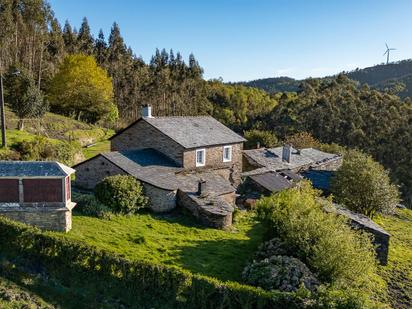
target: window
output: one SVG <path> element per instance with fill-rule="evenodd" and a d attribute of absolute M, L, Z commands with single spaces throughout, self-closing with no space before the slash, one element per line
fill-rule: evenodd
<path fill-rule="evenodd" d="M 232 159 L 232 146 L 224 146 L 223 149 L 223 162 L 230 162 Z"/>
<path fill-rule="evenodd" d="M 205 149 L 197 149 L 196 152 L 196 167 L 203 166 L 205 166 L 205 159 L 206 153 Z"/>

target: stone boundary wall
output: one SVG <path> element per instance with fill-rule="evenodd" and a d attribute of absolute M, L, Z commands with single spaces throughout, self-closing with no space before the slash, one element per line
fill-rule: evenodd
<path fill-rule="evenodd" d="M 16 221 L 20 221 L 20 222 L 38 227 L 42 229 L 56 231 L 64 232 L 68 232 L 72 227 L 72 214 L 71 209 L 65 208 L 58 208 L 44 207 L 40 208 L 32 207 L 5 207 L 0 204 L 0 215 Z"/>

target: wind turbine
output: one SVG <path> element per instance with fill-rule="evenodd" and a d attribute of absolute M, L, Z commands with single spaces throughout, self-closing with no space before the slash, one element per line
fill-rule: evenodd
<path fill-rule="evenodd" d="M 385 43 L 386 47 L 386 50 L 384 54 L 382 55 L 385 55 L 386 53 L 387 57 L 387 61 L 386 65 L 387 64 L 389 63 L 390 51 L 393 50 L 397 50 L 394 48 L 389 48 L 387 44 L 388 43 Z"/>

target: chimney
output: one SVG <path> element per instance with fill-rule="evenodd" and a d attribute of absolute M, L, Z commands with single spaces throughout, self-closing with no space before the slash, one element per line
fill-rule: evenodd
<path fill-rule="evenodd" d="M 206 181 L 202 179 L 200 179 L 198 183 L 198 189 L 197 194 L 200 196 L 205 196 L 206 194 Z"/>
<path fill-rule="evenodd" d="M 146 104 L 142 106 L 142 117 L 145 118 L 153 118 L 152 113 L 152 106 L 148 104 Z"/>
<path fill-rule="evenodd" d="M 286 161 L 288 163 L 292 162 L 291 161 L 292 148 L 291 145 L 286 144 L 283 146 L 282 153 L 282 161 Z"/>
<path fill-rule="evenodd" d="M 256 144 L 256 149 L 260 149 L 260 143 L 258 140 Z"/>

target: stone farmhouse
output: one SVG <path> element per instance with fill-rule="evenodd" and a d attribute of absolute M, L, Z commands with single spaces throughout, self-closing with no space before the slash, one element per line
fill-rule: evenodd
<path fill-rule="evenodd" d="M 92 189 L 107 176 L 121 174 L 131 175 L 141 182 L 144 188 L 145 194 L 149 197 L 151 209 L 156 212 L 164 212 L 172 210 L 178 205 L 186 208 L 205 225 L 221 228 L 231 224 L 236 187 L 241 182 L 243 138 L 210 116 L 182 117 L 152 117 L 150 106 L 144 106 L 142 114 L 143 116 L 111 138 L 111 152 L 100 154 L 75 166 L 77 171 L 76 186 L 87 189 Z"/>
<path fill-rule="evenodd" d="M 76 204 L 71 201 L 71 188 L 70 175 L 75 172 L 73 169 L 57 162 L 17 161 L 0 161 L 0 215 L 45 229 L 68 232 L 71 228 L 71 212 Z"/>

